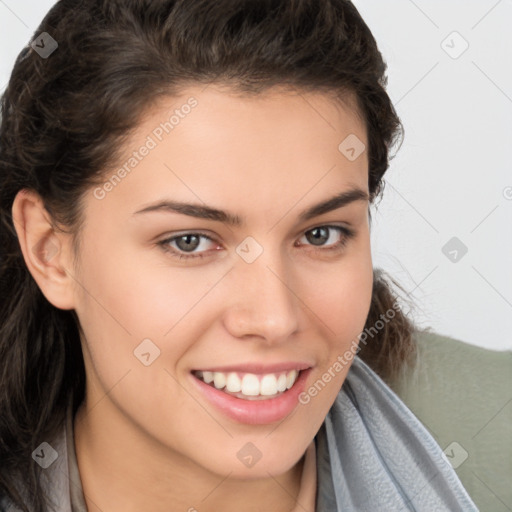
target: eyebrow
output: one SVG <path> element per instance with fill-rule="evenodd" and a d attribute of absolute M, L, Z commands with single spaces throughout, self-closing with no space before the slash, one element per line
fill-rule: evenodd
<path fill-rule="evenodd" d="M 229 212 L 215 208 L 203 205 L 186 203 L 169 200 L 162 200 L 135 212 L 134 215 L 143 213 L 154 212 L 168 212 L 177 213 L 197 218 L 222 222 L 232 226 L 238 227 L 242 226 L 244 222 L 242 218 Z M 310 207 L 304 211 L 299 216 L 299 220 L 302 222 L 345 206 L 356 201 L 368 201 L 369 197 L 367 193 L 361 189 L 354 188 L 343 192 Z"/>

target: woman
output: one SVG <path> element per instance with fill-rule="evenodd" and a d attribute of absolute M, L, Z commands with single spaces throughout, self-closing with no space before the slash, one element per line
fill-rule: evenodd
<path fill-rule="evenodd" d="M 477 510 L 438 445 L 385 383 L 414 362 L 413 326 L 386 280 L 371 267 L 370 208 L 381 191 L 390 148 L 399 134 L 400 122 L 385 90 L 385 65 L 371 33 L 352 4 L 345 0 L 232 1 L 194 0 L 61 0 L 52 8 L 17 61 L 2 101 L 1 152 L 2 227 L 0 485 L 4 509 L 30 511 L 200 511 Z"/>

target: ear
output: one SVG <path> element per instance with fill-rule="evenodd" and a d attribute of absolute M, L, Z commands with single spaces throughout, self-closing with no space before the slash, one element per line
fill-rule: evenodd
<path fill-rule="evenodd" d="M 74 309 L 74 284 L 72 263 L 71 240 L 70 235 L 57 230 L 53 226 L 51 216 L 45 208 L 41 198 L 35 191 L 24 189 L 18 192 L 13 203 L 12 210 L 13 221 L 26 266 L 44 295 L 51 304 L 60 309 Z"/>

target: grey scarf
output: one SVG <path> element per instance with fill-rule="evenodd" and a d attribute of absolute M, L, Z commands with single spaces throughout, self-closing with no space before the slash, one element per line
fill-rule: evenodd
<path fill-rule="evenodd" d="M 432 436 L 400 399 L 372 369 L 356 355 L 342 387 L 316 438 L 318 482 L 317 499 L 317 512 L 396 512 L 401 511 L 430 512 L 473 512 L 478 510 L 462 485 L 457 475 Z"/>

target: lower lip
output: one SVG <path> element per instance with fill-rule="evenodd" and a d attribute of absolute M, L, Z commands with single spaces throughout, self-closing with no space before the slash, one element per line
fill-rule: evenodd
<path fill-rule="evenodd" d="M 305 387 L 306 381 L 310 373 L 311 368 L 301 371 L 296 381 L 292 387 L 277 397 L 261 400 L 246 400 L 232 396 L 209 385 L 191 374 L 190 376 L 194 383 L 207 399 L 211 403 L 228 417 L 238 422 L 248 424 L 268 424 L 280 421 L 290 414 L 299 403 L 298 399 Z"/>

